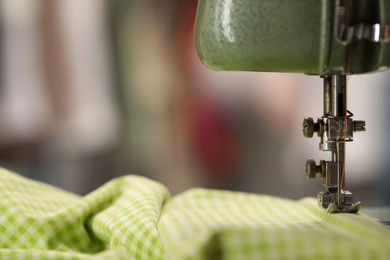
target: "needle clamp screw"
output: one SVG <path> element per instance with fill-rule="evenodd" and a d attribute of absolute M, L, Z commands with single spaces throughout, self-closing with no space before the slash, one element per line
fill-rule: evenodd
<path fill-rule="evenodd" d="M 312 138 L 315 132 L 316 133 L 318 134 L 320 131 L 320 125 L 317 121 L 317 123 L 314 122 L 313 118 L 309 117 L 306 118 L 305 117 L 302 125 L 302 129 L 304 137 L 308 138 Z"/>

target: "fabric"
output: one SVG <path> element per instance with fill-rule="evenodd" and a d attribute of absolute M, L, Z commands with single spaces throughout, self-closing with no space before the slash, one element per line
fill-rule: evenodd
<path fill-rule="evenodd" d="M 360 214 L 328 214 L 319 209 L 314 198 L 308 198 L 296 201 L 267 196 L 225 191 L 198 189 L 191 190 L 171 199 L 165 187 L 158 183 L 139 176 L 126 176 L 115 179 L 83 198 L 48 185 L 25 179 L 4 169 L 0 171 L 0 259 L 198 259 L 390 259 L 390 230 L 367 216 Z"/>

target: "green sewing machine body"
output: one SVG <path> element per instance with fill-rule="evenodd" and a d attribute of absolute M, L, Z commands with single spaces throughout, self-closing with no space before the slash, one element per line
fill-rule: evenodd
<path fill-rule="evenodd" d="M 372 26 L 390 24 L 390 1 L 384 0 L 368 0 L 344 1 L 346 5 L 350 5 L 350 11 L 347 15 L 339 7 L 343 1 L 325 0 L 199 0 L 195 32 L 195 42 L 197 51 L 200 58 L 205 65 L 216 70 L 262 71 L 293 72 L 319 75 L 342 74 L 357 74 L 385 70 L 390 64 L 390 45 L 387 40 L 374 42 L 370 38 L 375 39 L 375 33 L 381 33 L 384 38 L 389 37 L 389 27 L 378 28 L 378 32 L 370 31 Z M 364 25 L 367 27 L 353 28 L 354 25 Z M 353 31 L 343 30 L 347 27 Z"/>

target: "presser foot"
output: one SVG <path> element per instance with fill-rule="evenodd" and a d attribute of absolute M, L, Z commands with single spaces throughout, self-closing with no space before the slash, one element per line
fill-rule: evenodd
<path fill-rule="evenodd" d="M 336 193 L 331 193 L 327 191 L 323 191 L 318 193 L 317 197 L 318 201 L 318 205 L 325 211 L 328 213 L 356 213 L 360 210 L 361 206 L 361 202 L 359 202 L 353 203 L 353 200 L 352 193 L 348 191 L 342 191 L 340 199 L 341 202 L 339 204 L 337 198 L 338 194 Z"/>

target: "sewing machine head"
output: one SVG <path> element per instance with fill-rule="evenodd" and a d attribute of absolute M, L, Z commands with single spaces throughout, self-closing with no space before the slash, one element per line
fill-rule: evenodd
<path fill-rule="evenodd" d="M 344 190 L 345 178 L 345 143 L 353 140 L 353 132 L 365 131 L 365 122 L 352 119 L 353 114 L 347 110 L 347 75 L 366 73 L 386 70 L 390 64 L 390 2 L 385 0 L 223 0 L 199 0 L 196 24 L 195 43 L 198 54 L 203 63 L 212 69 L 221 70 L 291 72 L 322 76 L 324 83 L 324 114 L 316 122 L 311 118 L 305 118 L 303 124 L 304 136 L 310 138 L 315 132 L 320 138 L 320 150 L 331 152 L 333 158 L 329 161 L 320 161 L 318 165 L 310 158 L 306 164 L 306 173 L 308 178 L 314 178 L 318 173 L 322 178 L 326 190 L 318 193 L 318 201 L 320 206 L 329 212 L 358 212 L 361 202 L 354 203 L 351 192 Z"/>

